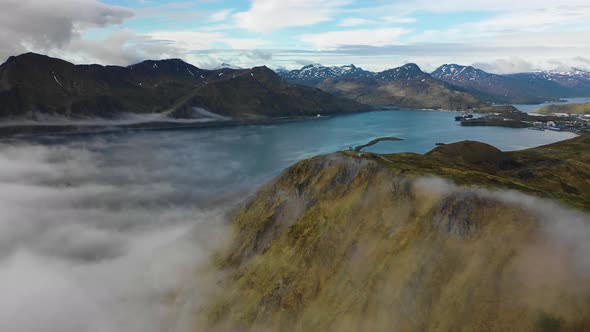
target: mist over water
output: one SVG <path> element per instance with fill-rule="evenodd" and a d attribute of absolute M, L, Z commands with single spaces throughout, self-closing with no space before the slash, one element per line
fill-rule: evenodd
<path fill-rule="evenodd" d="M 364 143 L 376 137 L 397 135 L 406 141 L 375 145 L 371 150 L 385 152 L 426 152 L 438 141 L 449 142 L 467 139 L 479 139 L 505 149 L 527 148 L 568 138 L 571 134 L 500 128 L 460 128 L 453 122 L 454 113 L 414 112 L 377 112 L 312 121 L 268 126 L 250 126 L 219 129 L 126 133 L 92 136 L 48 137 L 25 141 L 15 140 L 0 143 L 0 290 L 0 331 L 55 332 L 102 331 L 180 331 L 184 323 L 177 317 L 174 293 L 195 279 L 195 267 L 206 262 L 209 254 L 225 240 L 226 213 L 259 185 L 298 160 Z M 200 290 L 191 289 L 195 302 L 199 302 Z"/>
<path fill-rule="evenodd" d="M 107 164 L 111 159 L 92 150 L 103 144 L 96 140 L 90 148 L 80 146 L 0 145 L 0 279 L 0 331 L 165 331 L 163 324 L 170 308 L 164 301 L 166 295 L 191 276 L 195 267 L 203 261 L 222 236 L 224 206 L 215 205 L 205 208 L 189 203 L 190 197 L 184 198 L 174 188 L 183 182 L 184 172 L 180 172 L 173 161 L 164 172 L 155 167 L 157 162 Z M 150 152 L 139 145 L 137 151 Z M 134 158 L 126 153 L 123 158 Z"/>

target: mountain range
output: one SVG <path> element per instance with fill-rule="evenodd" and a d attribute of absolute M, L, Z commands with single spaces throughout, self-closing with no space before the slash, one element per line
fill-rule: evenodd
<path fill-rule="evenodd" d="M 0 66 L 0 117 L 37 119 L 45 115 L 57 115 L 71 118 L 88 117 L 112 118 L 122 113 L 161 114 L 165 116 L 187 118 L 201 117 L 205 114 L 238 118 L 272 118 L 288 116 L 305 116 L 366 111 L 372 108 L 354 101 L 333 96 L 316 88 L 288 83 L 281 79 L 275 72 L 264 66 L 247 69 L 222 68 L 215 70 L 203 70 L 178 59 L 154 61 L 150 60 L 126 67 L 91 65 L 76 65 L 62 60 L 33 53 L 29 53 L 10 58 Z"/>
<path fill-rule="evenodd" d="M 391 105 L 415 108 L 435 109 L 458 110 L 464 111 L 484 107 L 485 105 L 480 99 L 470 94 L 450 86 L 446 83 L 436 79 L 424 72 L 415 64 L 406 64 L 404 66 L 380 72 L 370 76 L 352 77 L 335 77 L 326 79 L 319 84 L 319 88 L 335 95 L 350 98 L 371 105 Z"/>
<path fill-rule="evenodd" d="M 590 73 L 576 68 L 568 72 L 542 72 L 501 75 L 492 74 L 469 66 L 443 65 L 431 74 L 424 72 L 414 63 L 376 73 L 352 65 L 329 67 L 315 64 L 291 71 L 282 69 L 275 72 L 265 66 L 243 69 L 225 63 L 212 70 L 201 69 L 179 59 L 151 60 L 128 66 L 75 65 L 66 61 L 33 53 L 10 57 L 0 68 L 0 119 L 43 119 L 49 115 L 70 118 L 115 118 L 125 113 L 154 114 L 164 117 L 215 120 L 231 118 L 249 120 L 299 116 L 309 116 L 368 111 L 378 106 L 395 106 L 425 109 L 474 110 L 480 112 L 499 111 L 489 107 L 489 103 L 535 103 L 567 97 L 590 96 Z"/>
<path fill-rule="evenodd" d="M 562 72 L 554 71 L 543 71 L 502 75 L 489 73 L 473 67 L 454 64 L 446 64 L 441 66 L 424 79 L 432 78 L 449 84 L 445 87 L 451 90 L 468 93 L 479 98 L 484 102 L 524 104 L 558 100 L 561 98 L 590 96 L 590 72 L 577 68 L 573 68 L 569 71 Z M 282 78 L 290 82 L 314 86 L 325 86 L 324 81 L 330 79 L 346 79 L 349 85 L 353 82 L 372 81 L 367 79 L 373 78 L 378 82 L 389 75 L 388 81 L 398 80 L 403 81 L 404 77 L 393 78 L 390 74 L 402 70 L 405 66 L 380 72 L 369 72 L 353 65 L 337 67 L 327 67 L 318 64 L 306 66 L 299 70 L 287 71 L 283 69 L 276 71 Z M 395 103 L 395 97 L 390 102 Z M 332 83 L 327 85 L 331 87 Z"/>

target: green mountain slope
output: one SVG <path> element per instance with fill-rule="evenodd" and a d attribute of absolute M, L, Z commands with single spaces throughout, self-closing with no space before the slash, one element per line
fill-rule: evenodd
<path fill-rule="evenodd" d="M 345 152 L 305 160 L 291 167 L 262 189 L 236 213 L 233 219 L 235 235 L 229 247 L 216 258 L 217 268 L 223 271 L 218 291 L 198 316 L 198 328 L 223 331 L 585 331 L 590 328 L 590 265 L 586 259 L 590 222 L 587 214 L 522 194 L 489 191 L 465 186 L 473 185 L 489 189 L 513 189 L 535 196 L 556 199 L 570 206 L 590 211 L 590 135 L 530 150 L 505 153 L 478 142 L 464 142 L 440 147 L 425 155 L 409 154 L 382 155 Z M 433 175 L 455 181 L 460 187 L 429 177 Z"/>

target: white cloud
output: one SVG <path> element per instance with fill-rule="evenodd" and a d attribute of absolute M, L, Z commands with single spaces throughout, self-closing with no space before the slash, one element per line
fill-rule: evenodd
<path fill-rule="evenodd" d="M 348 27 L 367 25 L 376 23 L 376 21 L 362 18 L 346 18 L 341 20 L 338 24 L 339 26 Z"/>
<path fill-rule="evenodd" d="M 262 39 L 250 38 L 224 38 L 220 41 L 230 46 L 231 48 L 236 49 L 245 50 L 254 49 L 262 45 L 268 44 L 268 41 Z"/>
<path fill-rule="evenodd" d="M 149 36 L 155 40 L 165 41 L 178 48 L 184 49 L 187 51 L 209 49 L 218 44 L 224 44 L 229 46 L 234 49 L 253 49 L 268 42 L 264 41 L 266 40 L 253 38 L 229 38 L 226 34 L 219 32 L 187 31 L 160 31 L 150 33 Z"/>
<path fill-rule="evenodd" d="M 224 37 L 224 34 L 217 32 L 186 31 L 157 31 L 147 34 L 153 39 L 169 43 L 174 46 L 188 50 L 197 50 L 209 48 L 214 42 L 218 41 Z"/>
<path fill-rule="evenodd" d="M 156 31 L 145 35 L 137 34 L 129 30 L 120 30 L 108 35 L 104 39 L 95 40 L 80 38 L 73 39 L 66 45 L 58 49 L 53 49 L 45 53 L 51 56 L 58 57 L 76 63 L 95 63 L 121 65 L 125 66 L 148 59 L 182 58 L 198 66 L 207 67 L 221 63 L 219 57 L 195 57 L 191 55 L 195 51 L 201 51 L 216 48 L 228 47 L 235 50 L 253 49 L 268 42 L 262 39 L 232 38 L 221 32 L 205 31 Z"/>
<path fill-rule="evenodd" d="M 485 71 L 498 74 L 502 74 L 524 72 L 530 72 L 536 69 L 532 63 L 521 58 L 517 57 L 513 57 L 505 59 L 499 59 L 489 62 L 477 62 L 472 64 L 474 67 L 479 68 Z"/>
<path fill-rule="evenodd" d="M 384 21 L 388 23 L 407 24 L 413 23 L 417 22 L 417 19 L 412 17 L 407 17 L 389 16 L 388 16 L 380 18 Z"/>
<path fill-rule="evenodd" d="M 1 8 L 0 15 L 0 57 L 5 58 L 32 49 L 46 52 L 54 49 L 58 49 L 66 45 L 73 39 L 78 38 L 81 31 L 90 28 L 107 27 L 123 23 L 126 19 L 133 16 L 132 12 L 121 7 L 106 5 L 94 0 L 48 0 L 44 1 L 28 0 L 1 0 L 0 4 Z"/>
<path fill-rule="evenodd" d="M 209 20 L 213 22 L 221 22 L 227 20 L 230 16 L 232 12 L 232 10 L 221 10 L 223 11 L 218 11 L 214 13 L 209 16 Z"/>
<path fill-rule="evenodd" d="M 146 59 L 177 57 L 193 61 L 197 66 L 214 64 L 227 59 L 242 66 L 263 65 L 292 67 L 303 61 L 331 64 L 354 63 L 376 70 L 388 68 L 408 60 L 429 68 L 448 62 L 484 63 L 498 73 L 527 67 L 513 59 L 524 59 L 533 67 L 550 69 L 559 61 L 561 67 L 569 64 L 586 68 L 588 64 L 576 58 L 590 53 L 590 47 L 584 42 L 590 34 L 590 4 L 585 0 L 566 0 L 557 2 L 550 0 L 497 1 L 469 0 L 412 0 L 401 2 L 372 1 L 372 6 L 359 6 L 361 0 L 252 0 L 248 9 L 242 12 L 224 7 L 216 11 L 195 9 L 195 3 L 209 0 L 160 4 L 154 1 L 145 1 L 147 6 L 133 10 L 101 3 L 96 0 L 21 0 L 0 0 L 3 9 L 0 13 L 0 60 L 27 51 L 43 53 L 78 63 L 94 63 L 126 65 Z M 457 13 L 457 24 L 439 30 L 421 31 L 421 25 L 412 15 L 418 12 Z M 168 31 L 168 25 L 154 25 L 151 32 L 112 29 L 134 15 L 158 21 L 172 19 L 179 31 Z M 243 52 L 261 47 L 274 55 L 269 59 L 241 57 Z M 487 17 L 479 21 L 463 23 L 470 11 L 487 12 Z M 101 38 L 88 38 L 87 30 L 108 28 Z M 280 39 L 271 39 L 263 34 L 283 28 L 292 28 L 281 32 Z M 235 32 L 243 28 L 251 32 L 243 38 Z M 312 25 L 323 23 L 321 32 L 317 32 Z M 412 24 L 404 29 L 402 24 Z"/>
<path fill-rule="evenodd" d="M 482 11 L 493 13 L 531 11 L 541 9 L 565 7 L 578 8 L 588 7 L 588 0 L 563 0 L 559 1 L 549 0 L 522 0 L 518 1 L 508 0 L 496 0 L 492 1 L 484 0 L 447 0 L 443 1 L 437 0 L 408 0 L 397 2 L 390 4 L 360 9 L 357 12 L 378 15 L 388 11 L 400 15 L 405 15 L 421 11 L 435 13 L 450 13 L 459 12 Z"/>
<path fill-rule="evenodd" d="M 354 30 L 334 31 L 315 34 L 308 34 L 300 36 L 300 39 L 305 42 L 310 43 L 315 47 L 321 49 L 328 49 L 346 45 L 386 46 L 392 44 L 402 35 L 410 32 L 411 30 L 399 28 L 387 28 L 383 29 L 362 29 Z"/>
<path fill-rule="evenodd" d="M 253 0 L 250 9 L 247 11 L 234 14 L 237 25 L 246 30 L 258 32 L 270 32 L 274 30 L 290 27 L 299 27 L 312 25 L 330 20 L 336 15 L 338 8 L 350 3 L 350 0 L 324 0 L 321 4 L 314 0 Z"/>
<path fill-rule="evenodd" d="M 177 163 L 168 159 L 164 168 L 153 154 L 154 140 L 135 139 L 129 152 L 137 154 L 129 160 L 144 157 L 141 170 L 134 163 L 119 162 L 118 167 L 105 168 L 100 166 L 113 161 L 100 151 L 104 146 L 103 140 L 99 138 L 85 142 L 50 146 L 0 144 L 0 289 L 0 331 L 31 332 L 140 332 L 185 331 L 178 328 L 182 317 L 191 320 L 190 310 L 180 311 L 182 294 L 190 294 L 190 301 L 201 302 L 207 294 L 207 288 L 195 274 L 196 269 L 208 259 L 214 244 L 224 238 L 224 207 L 199 209 L 192 200 L 183 201 L 183 197 L 190 197 L 196 190 L 190 185 L 191 190 L 183 192 L 187 182 L 181 171 L 186 168 L 186 159 Z M 207 177 L 228 176 L 224 171 L 207 173 Z M 174 301 L 168 300 L 175 294 L 180 297 Z"/>

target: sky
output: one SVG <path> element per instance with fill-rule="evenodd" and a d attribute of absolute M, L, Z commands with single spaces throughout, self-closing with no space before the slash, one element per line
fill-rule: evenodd
<path fill-rule="evenodd" d="M 409 62 L 417 63 L 426 72 L 446 63 L 471 65 L 495 73 L 508 73 L 538 70 L 566 70 L 573 66 L 588 70 L 590 65 L 590 1 L 584 0 L 269 0 L 163 0 L 0 0 L 0 59 L 30 51 L 57 57 L 76 63 L 90 63 L 128 65 L 148 59 L 180 58 L 202 68 L 211 68 L 224 62 L 243 67 L 266 65 L 272 68 L 296 69 L 311 63 L 330 65 L 352 64 L 375 71 L 396 67 Z"/>

